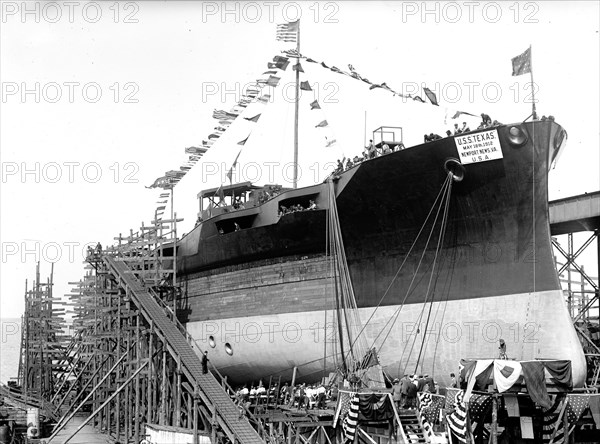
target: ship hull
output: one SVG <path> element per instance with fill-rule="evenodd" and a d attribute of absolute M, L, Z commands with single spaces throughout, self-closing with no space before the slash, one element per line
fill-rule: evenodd
<path fill-rule="evenodd" d="M 396 305 L 358 310 L 362 322 L 372 319 L 365 330 L 367 343 L 381 342 L 380 330 L 391 331 L 377 353 L 385 371 L 392 376 L 416 373 L 431 373 L 441 382 L 449 382 L 450 373 L 456 373 L 461 358 L 489 358 L 498 356 L 498 340 L 504 338 L 509 359 L 525 360 L 538 359 L 569 359 L 572 363 L 574 383 L 579 384 L 585 379 L 585 359 L 560 291 L 539 292 L 488 297 L 433 303 L 431 321 L 427 324 L 422 314 L 430 309 L 423 304 Z M 274 376 L 287 380 L 291 379 L 293 368 L 297 365 L 297 380 L 301 382 L 317 380 L 340 366 L 335 313 L 331 309 L 255 316 L 242 316 L 226 319 L 189 323 L 187 328 L 201 348 L 209 349 L 210 361 L 235 382 L 257 381 Z M 225 344 L 229 344 L 232 355 L 225 353 Z M 209 346 L 211 336 L 216 347 Z M 394 318 L 393 324 L 387 322 Z"/>
<path fill-rule="evenodd" d="M 576 384 L 582 383 L 585 365 L 580 345 L 564 338 L 575 338 L 575 332 L 569 320 L 553 261 L 548 218 L 547 171 L 564 144 L 564 130 L 552 121 L 502 126 L 473 133 L 473 138 L 494 135 L 501 156 L 482 161 L 461 157 L 458 140 L 453 136 L 366 161 L 340 175 L 335 181 L 284 193 L 256 208 L 227 214 L 205 221 L 179 243 L 178 264 L 184 292 L 181 302 L 187 313 L 188 328 L 200 340 L 210 322 L 227 329 L 249 329 L 266 320 L 284 325 L 288 319 L 308 319 L 300 324 L 301 332 L 333 315 L 336 308 L 331 264 L 327 255 L 327 210 L 332 204 L 328 187 L 332 186 L 349 270 L 361 319 L 366 323 L 367 345 L 377 347 L 382 363 L 394 376 L 411 368 L 410 361 L 405 368 L 398 357 L 405 351 L 397 344 L 403 331 L 394 329 L 383 344 L 371 341 L 382 334 L 375 319 L 387 319 L 401 306 L 402 325 L 432 316 L 440 306 L 446 307 L 444 322 L 498 322 L 503 339 L 510 343 L 509 326 L 527 336 L 527 327 L 540 332 L 540 345 L 536 347 L 520 338 L 511 345 L 517 359 L 572 359 Z M 243 352 L 218 358 L 218 340 L 214 351 L 218 365 L 228 376 L 240 382 L 306 365 L 312 366 L 306 377 L 330 369 L 323 344 L 303 338 L 300 346 L 284 341 L 273 341 L 263 353 L 255 345 L 241 344 Z M 460 357 L 495 357 L 498 346 L 480 338 L 468 342 L 463 334 L 456 344 L 440 343 L 435 354 L 428 345 L 421 353 L 422 371 L 437 374 L 455 370 Z M 320 210 L 278 215 L 279 205 L 308 197 L 316 201 Z M 450 191 L 443 191 L 450 158 L 461 164 L 462 181 L 452 181 Z M 219 236 L 218 225 L 232 224 L 237 218 L 242 226 L 251 219 L 249 228 Z M 517 141 L 511 134 L 515 127 L 527 136 Z M 444 206 L 445 223 L 427 216 L 439 214 Z M 551 328 L 545 323 L 558 315 L 562 319 Z M 447 195 L 447 201 L 435 201 L 439 195 Z M 419 331 L 436 330 L 429 324 Z M 374 307 L 378 307 L 375 317 L 369 320 Z M 424 309 L 427 317 L 418 318 Z"/>

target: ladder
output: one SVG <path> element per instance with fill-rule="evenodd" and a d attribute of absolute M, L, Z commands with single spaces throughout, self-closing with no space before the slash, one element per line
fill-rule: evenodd
<path fill-rule="evenodd" d="M 123 262 L 109 256 L 104 256 L 103 259 L 109 270 L 118 282 L 128 293 L 148 322 L 152 322 L 158 334 L 167 346 L 170 353 L 181 361 L 182 370 L 189 381 L 197 385 L 201 399 L 210 410 L 216 412 L 216 419 L 231 441 L 252 444 L 265 443 L 247 420 L 240 415 L 239 409 L 232 400 L 227 392 L 210 372 L 203 374 L 201 360 L 188 342 L 186 337 L 179 329 L 176 324 L 167 317 L 163 309 L 148 289 L 142 285 L 131 269 Z"/>
<path fill-rule="evenodd" d="M 429 442 L 426 436 L 423 426 L 416 410 L 405 410 L 403 409 L 398 412 L 401 421 L 400 423 L 407 441 L 404 441 L 409 444 L 420 443 L 425 443 Z"/>

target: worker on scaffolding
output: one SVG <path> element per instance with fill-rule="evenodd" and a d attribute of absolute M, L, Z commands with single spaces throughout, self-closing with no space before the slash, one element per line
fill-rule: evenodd
<path fill-rule="evenodd" d="M 202 364 L 202 372 L 203 374 L 207 374 L 208 372 L 208 360 L 209 362 L 208 355 L 208 351 L 205 351 L 202 357 L 201 366 Z"/>
<path fill-rule="evenodd" d="M 97 257 L 100 257 L 102 253 L 102 246 L 100 242 L 98 242 L 95 249 L 95 253 Z"/>

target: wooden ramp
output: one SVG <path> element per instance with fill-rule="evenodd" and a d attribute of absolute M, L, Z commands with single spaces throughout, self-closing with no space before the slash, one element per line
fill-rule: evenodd
<path fill-rule="evenodd" d="M 143 286 L 130 268 L 123 262 L 106 255 L 103 259 L 109 270 L 122 287 L 126 289 L 128 293 L 148 322 L 152 322 L 157 333 L 168 347 L 171 354 L 181 360 L 182 370 L 189 381 L 194 383 L 198 386 L 200 398 L 211 410 L 216 412 L 216 417 L 220 425 L 232 441 L 246 444 L 259 443 L 264 444 L 263 440 L 244 416 L 240 416 L 239 410 L 227 393 L 211 373 L 203 374 L 200 359 L 179 329 L 165 315 L 164 311 L 151 293 Z"/>
<path fill-rule="evenodd" d="M 113 442 L 106 434 L 102 434 L 95 428 L 91 424 L 87 424 L 74 436 L 69 440 L 69 444 L 109 444 Z M 63 444 L 75 431 L 85 421 L 86 417 L 74 416 L 67 424 L 52 440 L 52 444 Z"/>

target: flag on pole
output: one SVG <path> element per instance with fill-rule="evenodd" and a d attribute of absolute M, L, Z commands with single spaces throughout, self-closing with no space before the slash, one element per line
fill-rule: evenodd
<path fill-rule="evenodd" d="M 249 137 L 248 135 L 245 139 L 237 143 L 237 144 L 242 146 L 245 145 L 245 144 L 249 138 Z"/>
<path fill-rule="evenodd" d="M 283 24 L 278 24 L 276 32 L 276 40 L 280 41 L 289 42 L 297 42 L 298 35 L 299 31 L 299 19 L 294 22 L 290 22 Z"/>
<path fill-rule="evenodd" d="M 521 54 L 513 58 L 512 59 L 512 76 L 518 76 L 527 73 L 531 73 L 531 46 Z"/>

